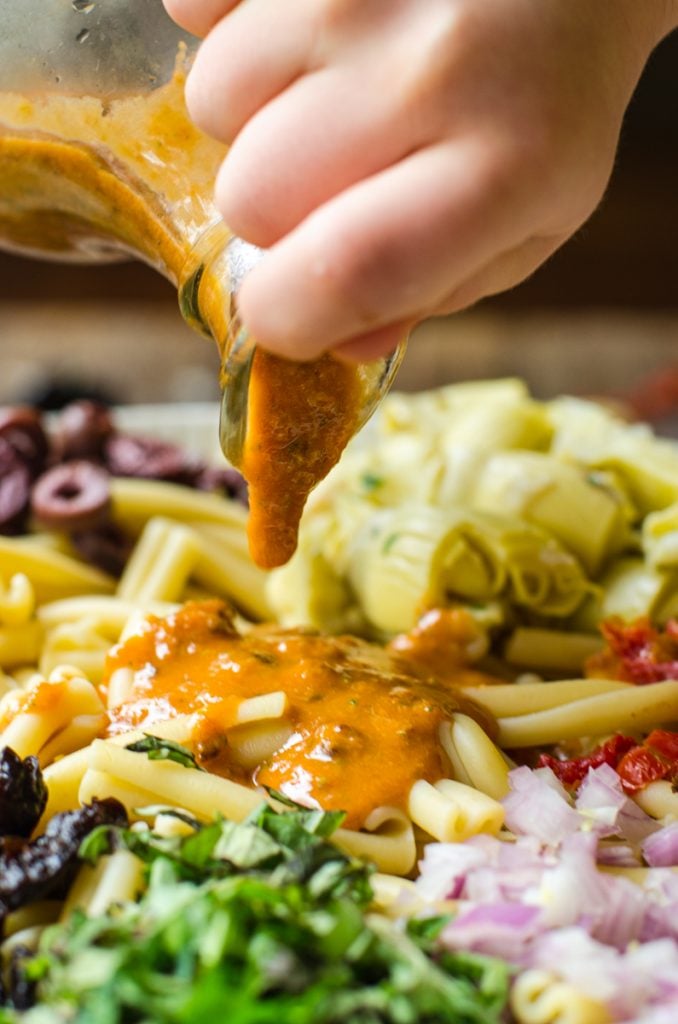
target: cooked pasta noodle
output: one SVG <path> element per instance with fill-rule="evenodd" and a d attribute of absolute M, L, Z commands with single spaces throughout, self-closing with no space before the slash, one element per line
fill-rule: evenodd
<path fill-rule="evenodd" d="M 606 679 L 574 679 L 546 683 L 542 682 L 485 686 L 480 687 L 472 686 L 465 687 L 465 691 L 473 701 L 481 706 L 498 718 L 510 718 L 559 707 L 599 695 L 634 690 L 630 684 Z"/>
<path fill-rule="evenodd" d="M 420 779 L 413 787 L 409 795 L 407 808 L 410 818 L 428 834 L 443 842 L 462 842 L 479 833 L 498 834 L 504 820 L 504 812 L 501 804 L 474 788 L 454 780 L 441 780 L 434 785 Z"/>
<path fill-rule="evenodd" d="M 510 718 L 499 718 L 499 738 L 502 745 L 510 749 L 523 746 L 536 746 L 584 736 L 598 736 L 621 730 L 642 731 L 657 725 L 674 723 L 678 718 L 678 681 L 670 680 L 641 687 L 627 686 L 624 690 L 605 693 L 572 702 L 566 705 Z"/>
<path fill-rule="evenodd" d="M 32 583 L 25 573 L 18 572 L 11 576 L 8 583 L 3 583 L 0 577 L 0 623 L 5 626 L 17 626 L 28 622 L 32 617 L 35 607 L 35 593 Z"/>
<path fill-rule="evenodd" d="M 473 787 L 495 800 L 500 800 L 508 793 L 509 787 L 508 779 L 509 765 L 505 757 L 493 743 L 478 723 L 465 714 L 457 713 L 452 716 L 452 722 L 441 725 L 441 741 L 453 764 L 457 765 Z"/>
<path fill-rule="evenodd" d="M 339 848 L 351 855 L 373 861 L 382 872 L 400 875 L 406 875 L 415 864 L 416 848 L 412 824 L 404 813 L 392 808 L 379 808 L 366 820 L 363 831 L 357 831 L 341 828 L 336 831 L 333 838 Z"/>
<path fill-rule="evenodd" d="M 154 516 L 146 525 L 121 577 L 117 590 L 117 596 L 123 600 L 134 602 L 144 605 L 152 601 L 174 601 L 181 597 L 187 582 L 199 559 L 201 550 L 197 537 L 190 528 L 159 516 Z"/>
<path fill-rule="evenodd" d="M 511 994 L 511 1008 L 518 1024 L 608 1024 L 612 1019 L 603 1004 L 578 991 L 571 985 L 560 981 L 548 972 L 536 969 L 524 971 L 514 982 Z"/>
<path fill-rule="evenodd" d="M 678 794 L 669 781 L 659 780 L 651 783 L 634 795 L 635 802 L 649 815 L 667 823 L 678 821 Z"/>

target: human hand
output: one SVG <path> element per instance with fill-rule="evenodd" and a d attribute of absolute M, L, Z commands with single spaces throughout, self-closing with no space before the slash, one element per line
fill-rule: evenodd
<path fill-rule="evenodd" d="M 238 302 L 243 322 L 264 348 L 296 358 L 312 358 L 331 347 L 348 358 L 370 359 L 390 351 L 408 328 L 427 316 L 460 310 L 527 277 L 587 219 L 601 199 L 611 172 L 623 114 L 652 46 L 676 23 L 676 6 L 662 0 L 372 0 L 164 0 L 169 13 L 187 29 L 205 38 L 187 83 L 188 110 L 201 128 L 231 146 L 216 183 L 216 203 L 230 228 L 246 240 L 271 250 L 243 283 Z"/>

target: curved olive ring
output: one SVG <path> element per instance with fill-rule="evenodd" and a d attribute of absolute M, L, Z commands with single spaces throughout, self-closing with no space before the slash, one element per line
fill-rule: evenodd
<path fill-rule="evenodd" d="M 111 435 L 114 429 L 111 414 L 105 406 L 91 400 L 80 400 L 72 403 L 65 407 L 59 416 L 55 439 L 55 446 L 61 459 L 75 459 L 100 458 L 106 441 Z"/>
<path fill-rule="evenodd" d="M 4 439 L 12 448 L 20 461 L 26 464 L 32 473 L 36 474 L 42 469 L 49 450 L 49 443 L 38 412 L 26 406 L 0 408 L 0 438 Z"/>
<path fill-rule="evenodd" d="M 110 503 L 110 476 L 105 470 L 88 461 L 80 460 L 57 465 L 42 475 L 34 485 L 31 497 L 32 511 L 38 521 L 47 528 L 72 531 L 89 529 L 107 520 Z"/>

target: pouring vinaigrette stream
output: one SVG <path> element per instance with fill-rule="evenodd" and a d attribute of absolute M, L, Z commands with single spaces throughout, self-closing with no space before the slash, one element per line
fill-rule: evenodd
<path fill-rule="evenodd" d="M 160 83 L 151 72 L 143 86 L 126 84 L 123 67 L 118 89 L 82 92 L 56 74 L 52 84 L 12 90 L 10 69 L 0 73 L 0 246 L 11 251 L 52 259 L 91 262 L 135 256 L 152 265 L 176 286 L 186 322 L 217 342 L 221 358 L 222 413 L 221 440 L 224 453 L 248 480 L 250 498 L 249 543 L 254 562 L 266 569 L 288 562 L 296 547 L 298 525 L 308 493 L 330 470 L 353 435 L 366 420 L 393 380 L 405 346 L 388 359 L 354 369 L 326 355 L 312 363 L 295 363 L 259 350 L 237 320 L 236 287 L 262 252 L 229 235 L 212 201 L 213 184 L 226 148 L 203 135 L 188 119 L 183 92 L 195 42 L 177 35 L 171 54 L 174 65 L 168 80 Z M 96 41 L 94 28 L 81 40 L 83 48 Z M 73 3 L 74 12 L 93 9 Z"/>

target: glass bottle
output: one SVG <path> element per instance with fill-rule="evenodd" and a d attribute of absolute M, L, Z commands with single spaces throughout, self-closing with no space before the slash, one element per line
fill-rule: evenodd
<path fill-rule="evenodd" d="M 260 525 L 263 530 L 252 550 L 259 563 L 270 564 L 290 556 L 304 495 L 338 457 L 345 442 L 364 423 L 393 380 L 404 346 L 390 357 L 351 371 L 327 356 L 312 364 L 292 364 L 261 352 L 239 323 L 235 299 L 239 283 L 262 252 L 229 235 L 212 201 L 213 183 L 226 149 L 197 130 L 187 115 L 183 94 L 185 78 L 198 42 L 171 23 L 160 0 L 0 0 L 0 248 L 45 258 L 89 262 L 135 257 L 152 265 L 176 286 L 184 319 L 217 342 L 222 357 L 222 445 L 228 458 L 249 477 L 252 508 L 251 542 Z M 293 417 L 287 416 L 288 439 L 276 448 L 270 421 L 280 428 L 290 392 L 299 400 Z M 343 417 L 326 417 L 328 403 L 345 407 Z M 289 464 L 290 439 L 299 451 L 296 468 Z M 325 445 L 327 458 L 312 461 Z M 349 395 L 353 413 L 345 416 Z"/>

